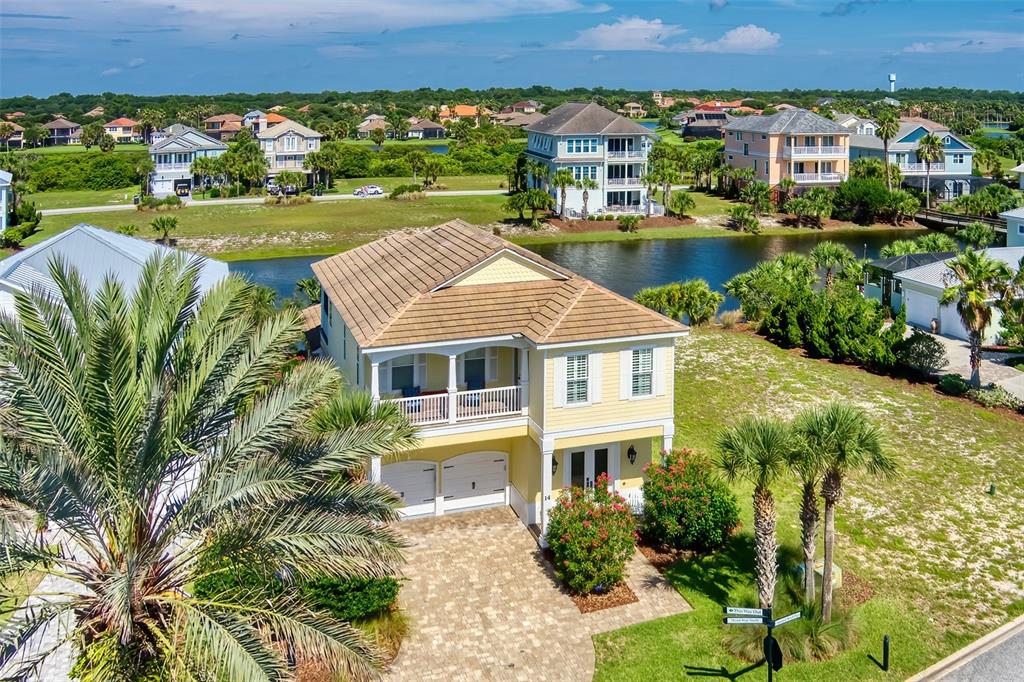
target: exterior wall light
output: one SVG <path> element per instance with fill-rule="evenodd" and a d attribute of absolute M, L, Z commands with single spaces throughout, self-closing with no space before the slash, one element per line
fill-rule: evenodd
<path fill-rule="evenodd" d="M 631 465 L 635 464 L 637 456 L 637 452 L 634 446 L 631 444 L 627 451 L 627 457 Z"/>

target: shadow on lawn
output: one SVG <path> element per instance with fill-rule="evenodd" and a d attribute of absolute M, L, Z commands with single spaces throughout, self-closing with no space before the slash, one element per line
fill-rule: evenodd
<path fill-rule="evenodd" d="M 717 552 L 687 560 L 676 562 L 665 571 L 665 575 L 673 585 L 700 593 L 715 603 L 724 605 L 730 596 L 739 586 L 751 584 L 754 561 L 754 539 L 748 532 L 732 537 L 726 546 Z"/>
<path fill-rule="evenodd" d="M 736 680 L 740 677 L 761 667 L 766 663 L 763 660 L 731 673 L 723 666 L 716 668 L 693 666 L 684 666 L 687 676 L 694 677 L 713 677 L 731 680 Z"/>

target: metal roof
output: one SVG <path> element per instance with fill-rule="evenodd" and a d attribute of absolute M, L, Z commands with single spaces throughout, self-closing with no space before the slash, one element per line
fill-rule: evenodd
<path fill-rule="evenodd" d="M 813 112 L 803 109 L 787 109 L 768 116 L 747 116 L 737 117 L 724 126 L 722 130 L 731 131 L 769 133 L 820 134 L 850 134 L 848 129 Z"/>
<path fill-rule="evenodd" d="M 946 259 L 896 273 L 897 277 L 905 282 L 914 282 L 928 286 L 943 289 L 949 286 L 949 278 L 953 275 L 947 263 L 950 259 Z M 985 249 L 984 253 L 994 260 L 1000 261 L 1007 265 L 1012 271 L 1016 272 L 1020 266 L 1021 259 L 1024 259 L 1024 247 L 1000 247 Z"/>
<path fill-rule="evenodd" d="M 1024 207 L 1013 209 L 1006 211 L 1002 212 L 998 215 L 1004 219 L 1013 218 L 1020 219 L 1024 219 Z M 1021 165 L 1022 171 L 1020 172 L 1024 172 L 1024 164 Z"/>
<path fill-rule="evenodd" d="M 595 103 L 566 103 L 557 107 L 542 119 L 526 127 L 527 131 L 556 135 L 589 134 L 603 135 L 610 134 L 637 134 L 657 138 L 651 130 Z"/>
<path fill-rule="evenodd" d="M 938 261 L 944 261 L 956 255 L 954 252 L 930 252 L 926 253 L 918 253 L 902 255 L 879 259 L 870 262 L 868 265 L 890 273 L 899 273 L 914 268 L 932 263 Z"/>

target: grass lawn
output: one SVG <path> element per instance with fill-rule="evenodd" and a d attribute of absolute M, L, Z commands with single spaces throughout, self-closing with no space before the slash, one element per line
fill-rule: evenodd
<path fill-rule="evenodd" d="M 49 209 L 124 204 L 131 203 L 133 196 L 139 193 L 138 184 L 129 187 L 113 190 L 83 190 L 49 191 L 26 195 L 25 200 L 34 202 L 37 209 Z"/>
<path fill-rule="evenodd" d="M 11 150 L 17 153 L 28 153 L 44 155 L 79 153 L 89 151 L 99 151 L 99 148 L 94 146 L 88 150 L 82 145 L 59 145 L 40 147 L 19 149 Z M 148 146 L 140 143 L 136 144 L 125 144 L 115 144 L 114 152 L 147 151 Z"/>
<path fill-rule="evenodd" d="M 399 147 L 420 147 L 447 146 L 449 142 L 446 138 L 439 139 L 421 139 L 395 140 L 389 139 L 384 142 L 384 147 L 394 146 Z M 364 146 L 376 148 L 376 144 L 370 138 L 364 139 L 347 139 L 342 142 L 358 146 Z"/>
<path fill-rule="evenodd" d="M 13 610 L 23 602 L 33 591 L 45 575 L 40 572 L 33 572 L 14 574 L 7 576 L 0 581 L 0 627 L 13 615 Z"/>
<path fill-rule="evenodd" d="M 487 224 L 508 217 L 499 209 L 506 197 L 500 195 L 432 197 L 416 201 L 391 201 L 384 199 L 323 202 L 292 206 L 268 206 L 257 204 L 188 207 L 169 213 L 129 211 L 49 216 L 43 218 L 40 231 L 25 241 L 27 247 L 80 222 L 85 222 L 110 229 L 126 224 L 138 225 L 138 236 L 145 238 L 153 236 L 148 224 L 158 215 L 174 215 L 178 220 L 178 228 L 173 235 L 182 247 L 227 260 L 299 255 L 328 255 L 371 241 L 394 229 L 435 225 L 459 217 L 472 223 Z"/>
<path fill-rule="evenodd" d="M 837 564 L 872 588 L 873 597 L 853 612 L 858 638 L 853 648 L 825 664 L 788 662 L 780 675 L 786 680 L 857 679 L 905 679 L 1024 610 L 1024 512 L 1015 493 L 1024 487 L 1024 461 L 1020 457 L 1020 443 L 1024 442 L 1024 421 L 937 394 L 932 388 L 896 381 L 857 369 L 807 359 L 748 334 L 696 329 L 682 342 L 677 357 L 677 444 L 711 454 L 716 434 L 744 413 L 789 417 L 805 407 L 829 399 L 847 399 L 867 409 L 882 427 L 887 447 L 899 465 L 898 478 L 881 481 L 860 473 L 849 478 L 837 516 Z M 684 666 L 716 669 L 724 678 L 750 666 L 726 650 L 720 609 L 752 586 L 750 487 L 735 486 L 743 513 L 743 530 L 727 550 L 701 560 L 677 564 L 668 575 L 695 611 L 597 636 L 597 680 L 680 679 L 688 674 Z M 786 551 L 799 549 L 799 485 L 795 478 L 776 485 L 779 537 Z M 892 673 L 883 673 L 867 655 L 880 659 L 882 634 L 892 635 Z M 759 667 L 742 678 L 755 680 L 765 672 Z M 997 495 L 985 494 L 989 483 L 996 483 Z"/>
<path fill-rule="evenodd" d="M 448 190 L 484 190 L 503 189 L 502 185 L 507 181 L 504 175 L 465 175 L 463 176 L 453 176 L 439 177 L 437 182 Z M 380 186 L 387 192 L 400 185 L 413 183 L 412 178 L 398 177 L 371 177 L 369 178 L 351 178 L 335 180 L 334 187 L 343 193 L 350 193 L 357 188 L 369 184 L 375 184 Z M 416 182 L 422 182 L 419 178 Z"/>

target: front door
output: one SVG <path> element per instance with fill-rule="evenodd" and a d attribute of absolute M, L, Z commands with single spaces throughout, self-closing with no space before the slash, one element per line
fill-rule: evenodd
<path fill-rule="evenodd" d="M 589 488 L 594 486 L 597 479 L 603 474 L 608 475 L 610 485 L 617 476 L 617 471 L 613 470 L 613 458 L 611 454 L 611 448 L 607 446 L 597 446 L 599 447 L 582 448 L 565 451 L 566 471 L 564 483 L 575 487 Z"/>

